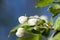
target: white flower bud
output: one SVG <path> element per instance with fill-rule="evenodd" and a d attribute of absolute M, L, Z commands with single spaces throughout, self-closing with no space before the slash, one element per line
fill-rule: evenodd
<path fill-rule="evenodd" d="M 48 20 L 47 16 L 42 15 L 41 17 L 40 15 L 40 19 L 45 20 L 45 22 L 48 22 Z"/>
<path fill-rule="evenodd" d="M 39 18 L 39 16 L 37 15 L 33 16 L 36 18 Z"/>
<path fill-rule="evenodd" d="M 19 37 L 23 37 L 24 36 L 24 32 L 16 32 L 16 36 Z"/>
<path fill-rule="evenodd" d="M 18 28 L 17 31 L 24 31 L 24 28 Z"/>
<path fill-rule="evenodd" d="M 16 34 L 17 37 L 20 37 L 24 36 L 24 28 L 18 28 Z"/>
<path fill-rule="evenodd" d="M 29 19 L 28 22 L 29 25 L 35 25 L 37 21 L 37 19 Z"/>
<path fill-rule="evenodd" d="M 18 19 L 19 23 L 21 23 L 21 24 L 27 21 L 28 18 L 25 16 L 20 16 Z"/>
<path fill-rule="evenodd" d="M 28 17 L 32 19 L 35 18 L 39 18 L 39 16 L 37 15 L 35 15 L 33 16 Z"/>
<path fill-rule="evenodd" d="M 34 16 L 30 16 L 29 18 L 34 18 Z"/>

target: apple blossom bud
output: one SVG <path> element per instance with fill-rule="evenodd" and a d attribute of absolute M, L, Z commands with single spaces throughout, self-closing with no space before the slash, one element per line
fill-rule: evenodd
<path fill-rule="evenodd" d="M 42 15 L 41 17 L 40 15 L 40 19 L 45 20 L 45 22 L 48 22 L 48 20 L 47 16 Z"/>
<path fill-rule="evenodd" d="M 24 36 L 24 28 L 18 28 L 16 34 L 17 37 L 20 37 Z"/>
<path fill-rule="evenodd" d="M 29 25 L 36 25 L 37 19 L 29 19 L 28 22 Z"/>
<path fill-rule="evenodd" d="M 37 15 L 32 16 L 28 17 L 32 19 L 33 18 L 39 18 L 39 16 Z"/>
<path fill-rule="evenodd" d="M 37 15 L 33 16 L 36 18 L 39 18 L 39 16 Z"/>
<path fill-rule="evenodd" d="M 24 28 L 18 28 L 17 31 L 24 31 Z"/>
<path fill-rule="evenodd" d="M 24 32 L 16 32 L 16 36 L 19 37 L 23 37 L 24 36 Z"/>
<path fill-rule="evenodd" d="M 21 24 L 27 21 L 28 18 L 25 16 L 20 16 L 18 19 L 19 23 L 21 23 Z"/>

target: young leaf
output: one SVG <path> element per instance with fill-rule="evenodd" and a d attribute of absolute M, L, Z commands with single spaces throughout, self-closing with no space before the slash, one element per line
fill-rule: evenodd
<path fill-rule="evenodd" d="M 60 0 L 57 0 L 57 2 L 60 2 Z"/>
<path fill-rule="evenodd" d="M 16 39 L 19 40 L 39 40 L 39 36 L 41 39 L 41 35 L 39 35 L 35 34 L 37 35 L 31 35 L 26 37 L 18 38 Z"/>
<path fill-rule="evenodd" d="M 56 30 L 60 31 L 60 17 L 59 15 L 54 24 L 54 30 Z"/>
<path fill-rule="evenodd" d="M 53 39 L 56 40 L 60 40 L 60 33 L 59 33 L 55 35 Z"/>
<path fill-rule="evenodd" d="M 38 1 L 36 7 L 35 5 L 36 8 L 41 7 L 47 6 L 48 5 L 52 3 L 54 1 L 52 0 L 36 0 Z"/>
<path fill-rule="evenodd" d="M 56 34 L 48 39 L 49 40 L 60 40 L 60 32 Z"/>
<path fill-rule="evenodd" d="M 60 5 L 58 4 L 54 4 L 50 7 L 49 7 L 48 11 L 52 13 L 53 15 L 53 17 L 57 15 L 60 11 Z"/>
<path fill-rule="evenodd" d="M 53 37 L 52 37 L 47 40 L 60 40 L 60 33 L 58 33 Z"/>
<path fill-rule="evenodd" d="M 14 34 L 21 25 L 19 23 L 17 26 L 10 30 L 8 37 L 10 37 L 10 35 Z"/>
<path fill-rule="evenodd" d="M 49 38 L 48 40 L 55 40 L 53 38 Z"/>

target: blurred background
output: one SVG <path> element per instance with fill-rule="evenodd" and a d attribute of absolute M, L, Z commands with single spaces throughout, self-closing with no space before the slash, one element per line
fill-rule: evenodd
<path fill-rule="evenodd" d="M 41 8 L 34 8 L 35 2 L 37 0 L 0 0 L 0 40 L 15 40 L 16 38 L 16 36 L 14 35 L 9 38 L 8 37 L 9 31 L 14 27 L 19 24 L 18 19 L 19 16 L 24 16 L 26 14 L 28 16 L 37 15 L 41 16 L 39 15 L 44 15 L 48 16 L 49 20 L 51 16 L 51 15 L 47 10 L 48 6 Z M 57 17 L 54 19 L 55 20 Z"/>

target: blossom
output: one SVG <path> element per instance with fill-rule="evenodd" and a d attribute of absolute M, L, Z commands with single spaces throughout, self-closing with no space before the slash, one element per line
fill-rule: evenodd
<path fill-rule="evenodd" d="M 39 16 L 37 15 L 33 16 L 36 18 L 39 18 Z"/>
<path fill-rule="evenodd" d="M 22 32 L 16 32 L 16 36 L 19 37 L 20 37 L 24 36 L 24 33 Z"/>
<path fill-rule="evenodd" d="M 37 19 L 36 19 L 32 18 L 34 19 L 29 19 L 28 22 L 29 25 L 35 25 L 37 21 Z"/>
<path fill-rule="evenodd" d="M 20 16 L 18 19 L 18 20 L 21 24 L 27 21 L 28 18 L 25 16 Z"/>
<path fill-rule="evenodd" d="M 18 28 L 17 31 L 24 31 L 24 28 Z"/>
<path fill-rule="evenodd" d="M 39 17 L 41 18 L 39 19 L 45 20 L 45 22 L 48 22 L 48 20 L 47 16 L 43 15 Z"/>
<path fill-rule="evenodd" d="M 24 36 L 24 28 L 18 28 L 16 34 L 17 37 L 20 37 Z"/>
<path fill-rule="evenodd" d="M 37 15 L 33 15 L 35 16 L 31 16 L 28 18 L 39 18 L 39 16 Z"/>

